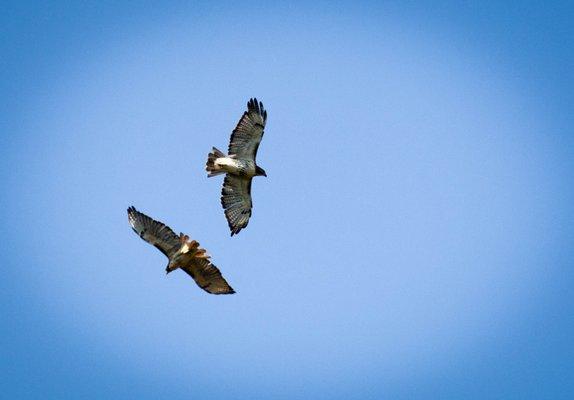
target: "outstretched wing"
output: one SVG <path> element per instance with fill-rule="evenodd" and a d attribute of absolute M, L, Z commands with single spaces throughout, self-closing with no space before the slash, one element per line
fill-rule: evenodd
<path fill-rule="evenodd" d="M 262 103 L 257 101 L 257 99 L 251 98 L 247 105 L 248 109 L 241 118 L 232 133 L 228 150 L 228 155 L 237 155 L 238 158 L 246 158 L 255 160 L 258 148 L 263 136 L 267 115 Z"/>
<path fill-rule="evenodd" d="M 128 220 L 133 229 L 142 239 L 158 248 L 161 252 L 169 258 L 178 251 L 181 246 L 181 243 L 178 235 L 166 225 L 153 219 L 146 215 L 138 211 L 133 206 L 128 208 Z"/>
<path fill-rule="evenodd" d="M 252 212 L 251 186 L 252 178 L 244 178 L 231 174 L 227 174 L 224 180 L 221 200 L 232 236 L 238 233 L 247 226 Z"/>
<path fill-rule="evenodd" d="M 209 293 L 214 294 L 231 294 L 235 293 L 234 289 L 228 284 L 217 267 L 212 264 L 208 258 L 198 257 L 193 257 L 186 264 L 179 267 L 192 277 L 198 286 Z"/>

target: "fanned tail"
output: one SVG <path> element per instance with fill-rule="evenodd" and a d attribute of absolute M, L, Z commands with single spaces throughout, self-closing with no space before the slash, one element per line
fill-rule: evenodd
<path fill-rule="evenodd" d="M 208 173 L 208 177 L 210 177 L 225 173 L 226 172 L 214 162 L 219 158 L 225 157 L 225 154 L 219 150 L 217 148 L 213 147 L 211 152 L 208 154 L 208 158 L 206 164 L 206 170 Z"/>

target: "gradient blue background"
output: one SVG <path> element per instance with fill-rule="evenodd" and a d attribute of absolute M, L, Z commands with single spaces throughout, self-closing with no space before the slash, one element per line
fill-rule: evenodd
<path fill-rule="evenodd" d="M 269 4 L 262 2 L 217 3 L 129 2 L 66 3 L 4 2 L 0 14 L 0 118 L 1 250 L 2 254 L 0 388 L 2 398 L 139 398 L 426 399 L 430 398 L 567 399 L 574 397 L 574 245 L 573 28 L 574 8 L 570 2 L 463 5 L 452 2 L 357 2 Z M 207 179 L 202 168 L 211 145 L 225 149 L 231 132 L 251 95 L 262 99 L 270 113 L 258 159 L 270 178 L 257 178 L 253 185 L 254 213 L 248 228 L 231 239 L 219 202 L 221 178 Z M 164 276 L 164 256 L 132 234 L 124 210 L 131 205 L 201 241 L 237 292 L 235 296 L 208 296 L 180 271 Z"/>

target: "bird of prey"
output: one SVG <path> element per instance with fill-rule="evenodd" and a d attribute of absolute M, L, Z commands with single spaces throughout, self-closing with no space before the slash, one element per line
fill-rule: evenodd
<path fill-rule="evenodd" d="M 214 147 L 208 157 L 206 168 L 209 177 L 226 173 L 223 184 L 221 200 L 232 236 L 238 233 L 247 226 L 252 212 L 251 183 L 254 176 L 267 176 L 265 171 L 256 164 L 256 157 L 259 145 L 263 136 L 267 117 L 267 113 L 262 103 L 253 98 L 247 102 L 247 110 L 242 116 L 231 135 L 227 155 Z"/>
<path fill-rule="evenodd" d="M 189 237 L 181 232 L 178 237 L 174 231 L 164 224 L 151 218 L 144 214 L 138 211 L 133 206 L 128 208 L 128 219 L 132 228 L 142 239 L 158 248 L 162 253 L 168 257 L 169 261 L 165 273 L 169 273 L 179 268 L 183 270 L 193 278 L 199 287 L 211 294 L 233 294 L 235 292 L 222 276 L 218 268 L 211 263 L 210 258 L 205 249 L 202 249 L 197 241 L 193 240 L 189 241 Z"/>

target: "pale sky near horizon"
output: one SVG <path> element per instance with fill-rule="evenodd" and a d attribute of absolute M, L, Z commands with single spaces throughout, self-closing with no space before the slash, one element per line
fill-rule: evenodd
<path fill-rule="evenodd" d="M 2 14 L 1 127 L 2 242 L 4 273 L 0 306 L 3 328 L 0 389 L 10 398 L 231 398 L 340 399 L 517 398 L 570 398 L 574 390 L 573 349 L 573 203 L 572 28 L 573 6 L 566 3 L 510 5 L 490 1 L 480 6 L 420 2 L 400 3 L 350 2 L 278 5 L 251 2 L 144 5 L 132 3 L 78 5 L 10 3 Z M 220 205 L 221 177 L 207 179 L 203 166 L 211 146 L 226 150 L 230 134 L 251 96 L 262 100 L 270 116 L 257 159 L 269 176 L 253 180 L 253 215 L 248 227 L 232 239 Z M 130 231 L 125 210 L 130 205 L 201 242 L 237 293 L 231 296 L 208 296 L 181 271 L 165 276 L 165 257 Z"/>

